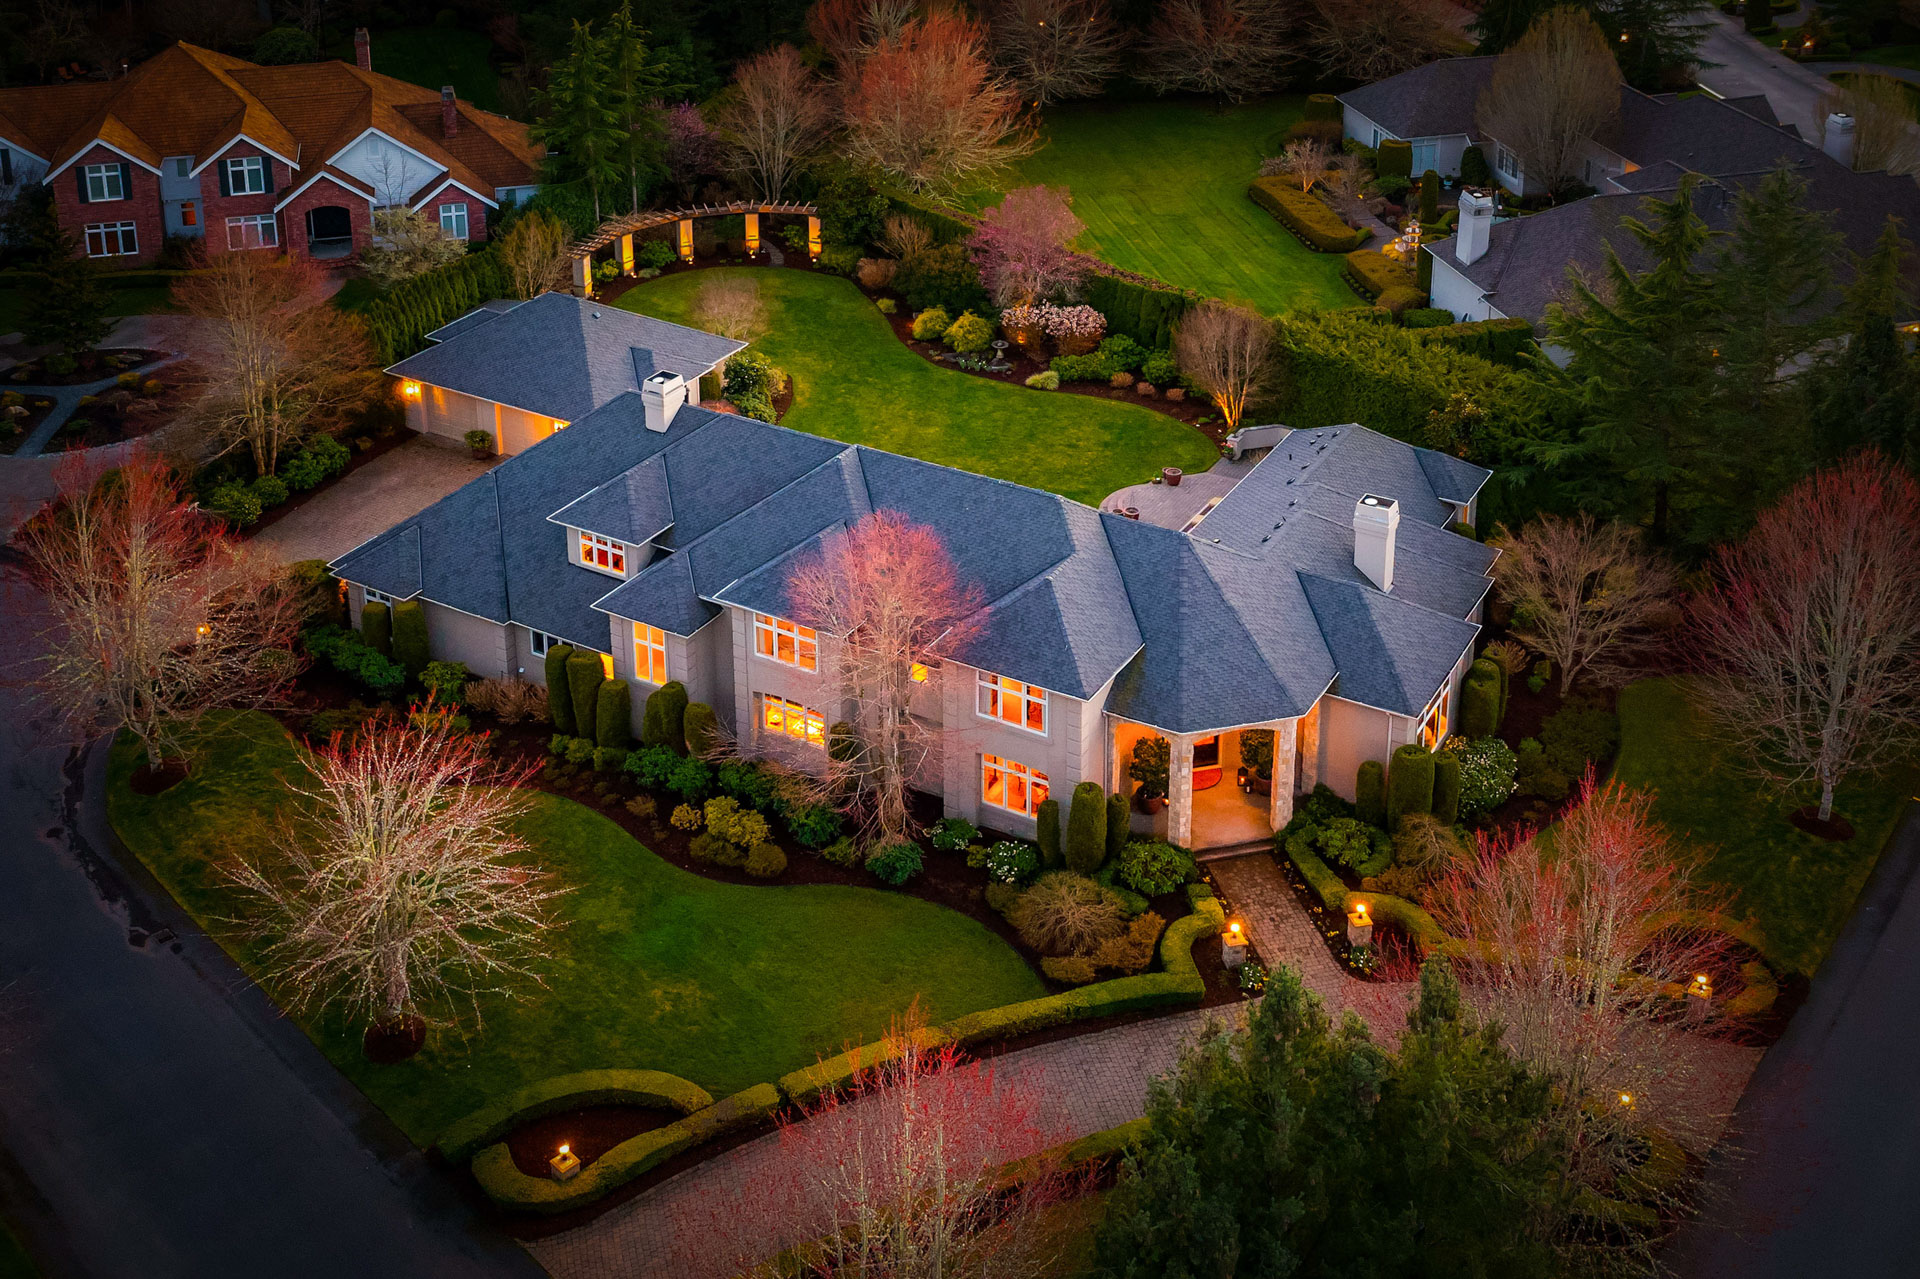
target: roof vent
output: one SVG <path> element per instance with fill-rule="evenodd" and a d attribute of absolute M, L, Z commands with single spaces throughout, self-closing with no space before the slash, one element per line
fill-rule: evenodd
<path fill-rule="evenodd" d="M 1356 503 L 1353 518 L 1355 567 L 1382 592 L 1392 591 L 1399 513 L 1396 502 L 1392 498 L 1366 493 Z"/>

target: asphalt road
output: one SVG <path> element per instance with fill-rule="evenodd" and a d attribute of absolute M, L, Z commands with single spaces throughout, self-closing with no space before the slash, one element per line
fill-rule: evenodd
<path fill-rule="evenodd" d="M 0 681 L 0 1206 L 50 1278 L 257 1279 L 261 1276 L 536 1277 L 545 1273 L 520 1247 L 492 1230 L 426 1161 L 148 880 L 112 856 L 96 798 L 105 752 L 81 756 L 34 721 L 18 687 Z M 0 661 L 17 663 L 34 626 L 37 598 L 0 564 L 0 616 L 14 641 Z"/>
<path fill-rule="evenodd" d="M 1736 98 L 1764 92 L 1778 119 L 1796 126 L 1803 138 L 1818 144 L 1819 101 L 1828 86 L 1824 64 L 1802 65 L 1765 46 L 1744 31 L 1741 20 L 1710 9 L 1704 15 L 1712 25 L 1701 51 L 1704 61 L 1720 65 L 1702 68 L 1696 79 L 1722 98 Z"/>
<path fill-rule="evenodd" d="M 1715 1160 L 1701 1217 L 1675 1240 L 1666 1261 L 1682 1279 L 1801 1279 L 1814 1275 L 1885 1277 L 1920 1274 L 1920 1090 L 1920 1022 L 1915 1003 L 1920 987 L 1920 804 L 1910 804 L 1844 932 L 1813 981 L 1809 999 L 1763 1059 L 1735 1113 L 1731 1137 Z"/>

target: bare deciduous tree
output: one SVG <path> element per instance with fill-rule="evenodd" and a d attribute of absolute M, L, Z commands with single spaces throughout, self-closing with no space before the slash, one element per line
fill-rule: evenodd
<path fill-rule="evenodd" d="M 50 625 L 42 637 L 36 688 L 67 723 L 83 734 L 123 728 L 141 740 L 150 770 L 182 751 L 204 712 L 219 706 L 259 705 L 272 701 L 300 669 L 292 644 L 302 620 L 302 600 L 270 555 L 229 538 L 218 520 L 187 506 L 176 477 L 156 462 L 136 458 L 109 476 L 77 459 L 60 464 L 58 496 L 50 507 L 23 526 L 17 537 L 29 578 L 49 602 Z"/>
<path fill-rule="evenodd" d="M 1823 96 L 1818 113 L 1823 146 L 1828 117 L 1837 112 L 1850 116 L 1854 123 L 1853 168 L 1863 172 L 1882 171 L 1898 174 L 1920 174 L 1920 126 L 1916 126 L 1910 88 L 1889 75 L 1850 73 L 1839 77 Z"/>
<path fill-rule="evenodd" d="M 817 0 L 808 13 L 807 23 L 809 34 L 826 52 L 830 61 L 843 74 L 882 45 L 897 38 L 908 24 L 923 13 L 922 0 Z"/>
<path fill-rule="evenodd" d="M 1588 141 L 1618 115 L 1622 79 L 1615 59 L 1598 25 L 1584 10 L 1561 6 L 1540 16 L 1514 46 L 1498 56 L 1490 81 L 1477 103 L 1476 118 L 1481 130 L 1519 155 L 1527 177 L 1556 192 L 1578 177 Z"/>
<path fill-rule="evenodd" d="M 854 706 L 850 740 L 834 746 L 819 784 L 821 801 L 834 803 L 854 817 L 866 846 L 881 847 L 907 839 L 915 832 L 907 795 L 936 746 L 935 730 L 912 713 L 912 703 L 938 653 L 953 653 L 967 639 L 971 619 L 983 603 L 978 590 L 962 583 L 944 544 L 934 531 L 892 511 L 877 511 L 829 538 L 819 552 L 802 558 L 789 573 L 785 589 L 796 619 L 819 631 L 821 654 L 842 696 Z"/>
<path fill-rule="evenodd" d="M 260 251 L 232 251 L 199 257 L 197 270 L 174 283 L 172 299 L 177 308 L 203 322 L 193 329 L 193 367 L 198 375 L 198 394 L 192 414 L 222 450 L 246 447 L 260 475 L 274 474 L 282 453 L 313 431 L 334 421 L 373 392 L 371 349 L 356 321 L 325 301 L 322 269 L 306 257 L 280 257 Z"/>
<path fill-rule="evenodd" d="M 1008 75 L 1026 100 L 1036 107 L 1063 100 L 1097 96 L 1114 73 L 1126 41 L 1124 32 L 1114 23 L 1106 0 L 995 0 L 986 10 L 995 63 Z"/>
<path fill-rule="evenodd" d="M 1137 76 L 1158 93 L 1191 92 L 1216 95 L 1235 102 L 1279 87 L 1284 80 L 1283 67 L 1287 57 L 1291 17 L 1286 0 L 1164 0 L 1147 32 Z"/>
<path fill-rule="evenodd" d="M 428 713 L 400 725 L 374 723 L 351 738 L 337 737 L 306 760 L 308 779 L 292 786 L 297 812 L 282 823 L 271 858 L 234 863 L 226 870 L 258 909 L 246 922 L 276 980 L 286 983 L 298 1008 L 339 1008 L 370 1023 L 370 1035 L 418 1037 L 421 1013 L 469 1002 L 478 1015 L 478 996 L 517 980 L 537 981 L 543 933 L 556 926 L 548 905 L 561 891 L 529 863 L 531 849 L 516 825 L 528 806 L 516 788 L 532 774 L 531 763 L 515 769 L 492 761 L 481 738 L 453 731 L 451 716 Z"/>
<path fill-rule="evenodd" d="M 730 93 L 716 115 L 715 123 L 728 149 L 730 170 L 763 200 L 778 202 L 803 162 L 819 144 L 831 119 L 831 109 L 816 79 L 791 45 L 783 45 L 746 60 L 736 68 Z"/>
<path fill-rule="evenodd" d="M 1673 606 L 1675 576 L 1669 562 L 1644 547 L 1637 531 L 1616 522 L 1601 523 L 1585 513 L 1575 519 L 1544 515 L 1514 536 L 1502 528 L 1490 543 L 1502 552 L 1493 568 L 1502 593 L 1513 609 L 1512 635 L 1559 667 L 1561 692 L 1566 694 L 1582 671 L 1602 680 L 1617 680 L 1625 671 L 1624 661 L 1653 641 L 1652 625 Z"/>
<path fill-rule="evenodd" d="M 1387 78 L 1454 52 L 1466 42 L 1448 22 L 1449 8 L 1438 0 L 1312 0 L 1308 46 L 1319 61 L 1335 73 L 1365 82 Z"/>
<path fill-rule="evenodd" d="M 931 229 L 918 219 L 906 214 L 887 214 L 879 242 L 880 247 L 889 253 L 903 265 L 934 246 L 934 237 Z"/>
<path fill-rule="evenodd" d="M 751 277 L 711 275 L 700 286 L 691 310 L 696 327 L 750 344 L 766 330 L 766 310 L 758 282 Z"/>
<path fill-rule="evenodd" d="M 1782 788 L 1818 785 L 1820 821 L 1831 818 L 1835 787 L 1852 772 L 1870 771 L 1910 751 L 1920 716 L 1920 483 L 1876 454 L 1867 454 L 1805 480 L 1761 517 L 1743 542 L 1721 548 L 1712 563 L 1716 589 L 1695 600 L 1692 631 L 1709 669 L 1698 685 L 1701 702 L 1732 740 L 1751 748 L 1756 768 Z"/>
<path fill-rule="evenodd" d="M 497 250 L 506 269 L 515 298 L 529 299 L 549 290 L 565 289 L 570 283 L 571 259 L 568 253 L 569 237 L 567 229 L 556 217 L 534 210 L 517 218 L 499 243 Z"/>
<path fill-rule="evenodd" d="M 1297 184 L 1303 193 L 1310 191 L 1314 185 L 1324 178 L 1333 158 L 1333 150 L 1326 142 L 1312 138 L 1302 138 L 1290 142 L 1279 157 L 1271 157 L 1262 163 L 1261 175 L 1267 177 L 1284 175 Z"/>
<path fill-rule="evenodd" d="M 1000 203 L 983 210 L 970 244 L 972 258 L 980 270 L 982 280 L 998 305 L 1031 304 L 1071 293 L 1086 274 L 1086 265 L 1070 248 L 1085 226 L 1072 212 L 1070 193 L 1064 188 L 1033 186 L 1009 191 Z"/>
<path fill-rule="evenodd" d="M 842 77 L 841 99 L 847 158 L 883 171 L 914 191 L 950 190 L 1007 165 L 1037 146 L 1031 122 L 1023 113 L 1019 91 L 1007 78 L 994 72 L 986 59 L 984 27 L 967 18 L 950 12 L 935 12 L 906 24 L 896 37 L 884 40 Z"/>
<path fill-rule="evenodd" d="M 1320 185 L 1329 204 L 1351 226 L 1365 211 L 1368 183 L 1367 177 L 1356 155 L 1337 154 L 1332 156 L 1321 176 Z"/>
<path fill-rule="evenodd" d="M 375 210 L 372 220 L 375 243 L 363 253 L 363 265 L 367 275 L 381 285 L 390 286 L 445 265 L 463 256 L 467 250 L 466 242 L 448 237 L 437 218 L 422 210 L 397 206 Z"/>
<path fill-rule="evenodd" d="M 1273 334 L 1269 322 L 1255 312 L 1210 299 L 1188 314 L 1175 332 L 1174 349 L 1180 369 L 1203 388 L 1223 415 L 1229 431 L 1237 427 L 1250 399 L 1262 390 L 1271 372 Z"/>

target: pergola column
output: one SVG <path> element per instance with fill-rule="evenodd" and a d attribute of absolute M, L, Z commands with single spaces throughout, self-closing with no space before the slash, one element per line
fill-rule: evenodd
<path fill-rule="evenodd" d="M 820 218 L 816 215 L 809 215 L 808 220 L 808 246 L 810 259 L 817 262 L 821 252 L 821 225 Z"/>
<path fill-rule="evenodd" d="M 572 258 L 573 291 L 578 296 L 591 297 L 593 291 L 591 261 L 590 255 L 582 255 Z"/>
<path fill-rule="evenodd" d="M 634 273 L 634 259 L 633 236 L 630 232 L 622 236 L 620 240 L 620 260 L 622 273 L 630 278 Z"/>
<path fill-rule="evenodd" d="M 1168 818 L 1167 841 L 1181 848 L 1191 847 L 1193 808 L 1193 749 L 1197 734 L 1169 734 L 1170 758 L 1168 796 Z"/>
<path fill-rule="evenodd" d="M 1298 720 L 1283 720 L 1273 726 L 1274 742 L 1270 802 L 1269 824 L 1276 832 L 1284 828 L 1293 816 L 1295 776 L 1296 744 Z"/>
<path fill-rule="evenodd" d="M 694 245 L 693 222 L 691 218 L 682 218 L 678 223 L 678 249 L 679 255 L 684 262 L 691 264 L 694 257 Z"/>
<path fill-rule="evenodd" d="M 752 257 L 758 254 L 760 245 L 759 216 L 757 212 L 751 212 L 744 215 L 746 247 L 748 255 Z"/>

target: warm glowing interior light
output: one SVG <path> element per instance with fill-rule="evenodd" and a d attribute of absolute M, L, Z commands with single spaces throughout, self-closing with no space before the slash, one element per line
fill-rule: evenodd
<path fill-rule="evenodd" d="M 600 654 L 601 662 L 604 678 L 610 680 L 615 677 L 613 658 L 610 654 Z"/>
<path fill-rule="evenodd" d="M 402 388 L 403 394 L 408 397 L 418 397 L 421 392 L 421 385 L 418 381 L 404 381 Z"/>
<path fill-rule="evenodd" d="M 910 679 L 916 683 L 926 682 L 930 674 L 929 669 L 926 665 L 919 663 L 913 663 L 910 668 Z"/>

